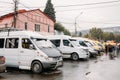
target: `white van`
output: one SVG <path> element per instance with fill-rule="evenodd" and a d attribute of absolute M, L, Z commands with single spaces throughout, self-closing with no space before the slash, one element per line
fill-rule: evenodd
<path fill-rule="evenodd" d="M 90 54 L 90 57 L 96 57 L 98 54 L 98 52 L 93 48 L 91 43 L 85 38 L 75 37 L 71 38 L 70 41 L 74 43 L 78 46 L 84 49 L 87 48 Z"/>
<path fill-rule="evenodd" d="M 0 56 L 5 56 L 6 60 L 6 67 L 16 67 L 20 69 L 32 70 L 35 73 L 39 73 L 41 72 L 45 69 L 49 68 L 53 68 L 54 69 L 59 67 L 62 66 L 62 61 L 63 63 L 62 56 L 59 51 L 54 48 L 53 48 L 51 44 L 47 44 L 50 42 L 48 40 L 43 37 L 43 36 L 38 33 L 29 31 L 11 31 L 9 32 L 0 32 Z M 47 45 L 44 45 L 45 44 Z"/>
<path fill-rule="evenodd" d="M 63 58 L 72 58 L 74 60 L 79 60 L 77 59 L 82 58 L 87 59 L 89 56 L 89 54 L 85 51 L 84 50 L 73 45 L 70 41 L 68 36 L 62 35 L 56 35 L 52 36 L 48 36 L 49 40 L 58 48 L 63 55 Z"/>

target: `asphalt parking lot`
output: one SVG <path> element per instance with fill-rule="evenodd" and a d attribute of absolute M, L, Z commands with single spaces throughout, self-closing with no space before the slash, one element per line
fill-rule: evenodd
<path fill-rule="evenodd" d="M 102 57 L 104 56 L 100 57 L 96 58 L 98 59 L 93 58 L 95 59 L 91 59 L 88 61 L 81 60 L 79 61 L 73 61 L 68 59 L 64 60 L 64 66 L 55 71 L 50 70 L 46 71 L 41 74 L 34 74 L 29 71 L 27 71 L 15 69 L 14 70 L 12 69 L 7 70 L 7 72 L 3 73 L 0 74 L 0 80 L 102 80 L 100 79 L 105 80 L 112 80 L 112 79 L 107 78 L 110 77 L 107 75 L 111 75 L 109 71 L 110 70 L 105 69 L 105 67 L 109 69 L 110 69 L 115 66 L 113 66 L 109 68 L 109 64 L 110 65 L 114 64 L 113 65 L 117 66 L 120 61 L 118 60 L 120 59 L 113 60 L 109 60 L 108 57 Z M 118 80 L 119 80 L 119 75 L 118 77 L 113 80 Z M 106 73 L 104 76 L 103 74 L 106 72 Z M 115 72 L 114 69 L 113 72 Z M 116 74 L 118 75 L 117 72 Z M 102 74 L 103 76 L 100 75 Z M 119 71 L 118 72 L 119 74 Z"/>

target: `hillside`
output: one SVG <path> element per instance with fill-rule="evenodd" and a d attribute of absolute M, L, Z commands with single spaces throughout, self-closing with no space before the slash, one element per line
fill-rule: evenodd
<path fill-rule="evenodd" d="M 105 32 L 112 32 L 116 34 L 120 34 L 120 26 L 115 26 L 117 27 L 112 27 L 100 28 Z M 81 30 L 83 31 L 79 31 L 82 32 L 83 35 L 89 33 L 89 30 Z M 78 32 L 78 33 L 79 33 L 79 32 Z"/>

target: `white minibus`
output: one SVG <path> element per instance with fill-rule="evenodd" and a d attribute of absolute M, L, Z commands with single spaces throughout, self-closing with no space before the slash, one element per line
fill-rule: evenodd
<path fill-rule="evenodd" d="M 75 46 L 71 43 L 69 39 L 70 37 L 69 36 L 61 35 L 54 35 L 52 36 L 47 36 L 52 43 L 56 46 L 63 55 L 63 58 L 70 58 L 74 60 L 77 60 L 81 58 L 85 59 L 89 58 L 89 54 L 85 51 L 82 49 Z"/>
<path fill-rule="evenodd" d="M 48 40 L 44 37 L 38 33 L 37 32 L 27 31 L 12 31 L 8 30 L 10 31 L 0 32 L 0 56 L 4 56 L 6 60 L 6 67 L 16 67 L 20 69 L 32 70 L 34 74 L 35 73 L 39 73 L 43 71 L 45 69 L 50 68 L 55 69 L 61 66 L 62 66 L 62 61 L 63 63 L 62 56 L 59 51 L 54 48 L 53 49 L 52 43 L 50 44 L 49 40 Z"/>

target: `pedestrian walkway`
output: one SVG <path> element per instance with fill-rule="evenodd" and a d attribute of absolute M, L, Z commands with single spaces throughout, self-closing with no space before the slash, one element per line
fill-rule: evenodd
<path fill-rule="evenodd" d="M 101 57 L 97 59 L 97 63 L 92 65 L 92 67 L 91 65 L 89 70 L 91 73 L 90 74 L 86 76 L 88 80 L 120 80 L 120 58 L 115 58 L 112 60 L 110 60 L 108 55 L 106 55 L 108 56 L 105 55 L 101 56 Z"/>

